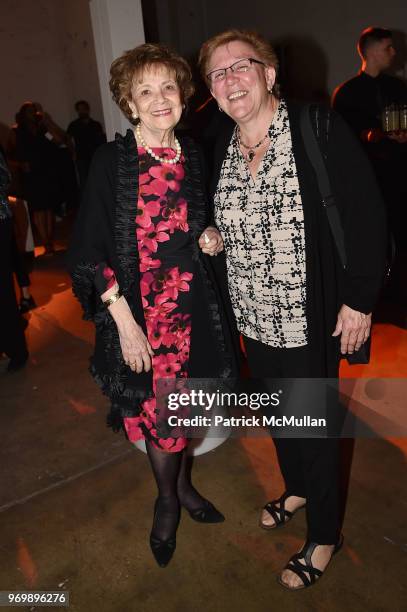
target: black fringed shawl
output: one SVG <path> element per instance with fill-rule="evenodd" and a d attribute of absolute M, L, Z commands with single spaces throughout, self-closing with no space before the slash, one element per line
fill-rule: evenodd
<path fill-rule="evenodd" d="M 90 371 L 112 403 L 108 424 L 116 430 L 120 428 L 123 417 L 138 415 L 141 401 L 152 395 L 152 372 L 134 373 L 124 364 L 116 325 L 95 291 L 94 280 L 97 264 L 105 261 L 114 271 L 122 293 L 126 298 L 135 319 L 146 332 L 140 289 L 139 258 L 137 244 L 135 219 L 138 195 L 138 156 L 136 142 L 132 131 L 128 130 L 126 136 L 116 135 L 116 140 L 99 148 L 93 159 L 68 255 L 68 266 L 72 277 L 73 291 L 83 307 L 85 319 L 94 321 L 96 329 L 95 351 L 90 361 Z M 202 180 L 200 154 L 190 138 L 183 138 L 181 142 L 185 160 L 185 198 L 188 203 L 188 222 L 193 240 L 193 259 L 195 263 L 191 345 L 188 376 L 203 378 L 226 378 L 235 375 L 236 364 L 231 337 L 220 304 L 219 292 L 215 284 L 210 258 L 200 252 L 197 240 L 207 225 L 208 211 Z"/>

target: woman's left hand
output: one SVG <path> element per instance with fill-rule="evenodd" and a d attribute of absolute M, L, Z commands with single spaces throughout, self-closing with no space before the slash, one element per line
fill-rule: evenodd
<path fill-rule="evenodd" d="M 371 324 L 371 314 L 365 314 L 355 310 L 344 304 L 339 311 L 335 330 L 332 336 L 337 336 L 341 335 L 341 354 L 351 354 L 355 351 L 358 351 L 362 345 L 368 338 L 370 334 Z"/>
<path fill-rule="evenodd" d="M 204 230 L 204 231 L 201 235 L 198 242 L 202 252 L 211 256 L 217 255 L 222 251 L 224 247 L 222 238 L 219 232 L 216 227 L 210 226 Z"/>

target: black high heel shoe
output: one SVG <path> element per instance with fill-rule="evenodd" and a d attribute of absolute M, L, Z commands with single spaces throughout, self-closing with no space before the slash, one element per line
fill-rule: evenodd
<path fill-rule="evenodd" d="M 158 565 L 163 568 L 167 566 L 171 559 L 175 551 L 176 545 L 176 536 L 172 537 L 166 540 L 161 540 L 150 534 L 150 547 L 154 557 Z"/>
<path fill-rule="evenodd" d="M 158 565 L 163 568 L 167 566 L 171 559 L 176 549 L 176 533 L 179 521 L 179 515 L 176 524 L 174 532 L 169 538 L 162 540 L 154 535 L 154 526 L 156 521 L 158 500 L 155 501 L 154 512 L 153 527 L 150 536 L 150 547 L 153 555 Z"/>
<path fill-rule="evenodd" d="M 194 510 L 187 510 L 191 518 L 196 521 L 202 523 L 220 523 L 225 521 L 224 515 L 217 510 L 212 503 L 207 500 L 204 500 L 204 504 L 199 508 Z"/>

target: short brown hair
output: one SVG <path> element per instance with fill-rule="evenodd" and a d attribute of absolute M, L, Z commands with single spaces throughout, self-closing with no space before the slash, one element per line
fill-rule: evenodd
<path fill-rule="evenodd" d="M 127 118 L 132 123 L 139 122 L 132 117 L 132 112 L 128 103 L 131 98 L 131 91 L 135 75 L 141 74 L 144 70 L 154 66 L 165 66 L 169 71 L 173 72 L 180 91 L 182 103 L 186 103 L 188 99 L 192 96 L 194 89 L 192 81 L 192 72 L 186 60 L 166 46 L 159 44 L 143 44 L 131 50 L 126 51 L 112 63 L 110 70 L 111 77 L 109 82 L 109 86 L 114 100 Z"/>
<path fill-rule="evenodd" d="M 376 27 L 367 27 L 361 34 L 358 41 L 357 48 L 359 54 L 362 58 L 366 58 L 366 51 L 371 45 L 384 39 L 392 39 L 392 31 L 387 29 Z"/>
<path fill-rule="evenodd" d="M 277 74 L 278 68 L 278 58 L 273 48 L 268 41 L 255 31 L 234 29 L 230 29 L 216 35 L 211 38 L 204 43 L 201 48 L 198 62 L 201 73 L 206 83 L 209 85 L 207 77 L 207 68 L 211 57 L 215 50 L 219 47 L 235 41 L 240 41 L 251 45 L 259 59 L 263 61 L 268 66 L 272 66 Z"/>

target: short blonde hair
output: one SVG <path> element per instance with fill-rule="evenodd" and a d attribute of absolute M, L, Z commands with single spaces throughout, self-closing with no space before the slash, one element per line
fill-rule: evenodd
<path fill-rule="evenodd" d="M 212 37 L 203 44 L 200 51 L 198 63 L 202 76 L 207 84 L 210 85 L 207 76 L 208 65 L 213 54 L 219 47 L 230 43 L 236 41 L 244 42 L 252 46 L 256 56 L 268 66 L 272 66 L 275 70 L 277 75 L 278 69 L 278 58 L 271 44 L 257 32 L 249 30 L 229 29 Z M 275 84 L 274 90 L 278 95 L 278 88 Z"/>
<path fill-rule="evenodd" d="M 130 122 L 135 124 L 139 120 L 133 118 L 131 109 L 128 103 L 132 99 L 131 92 L 135 76 L 142 74 L 144 70 L 156 66 L 162 66 L 174 73 L 180 92 L 182 104 L 187 102 L 194 92 L 194 86 L 192 82 L 192 72 L 186 60 L 165 45 L 157 44 L 143 44 L 131 50 L 126 51 L 112 63 L 110 70 L 111 77 L 109 83 L 113 99 Z"/>

